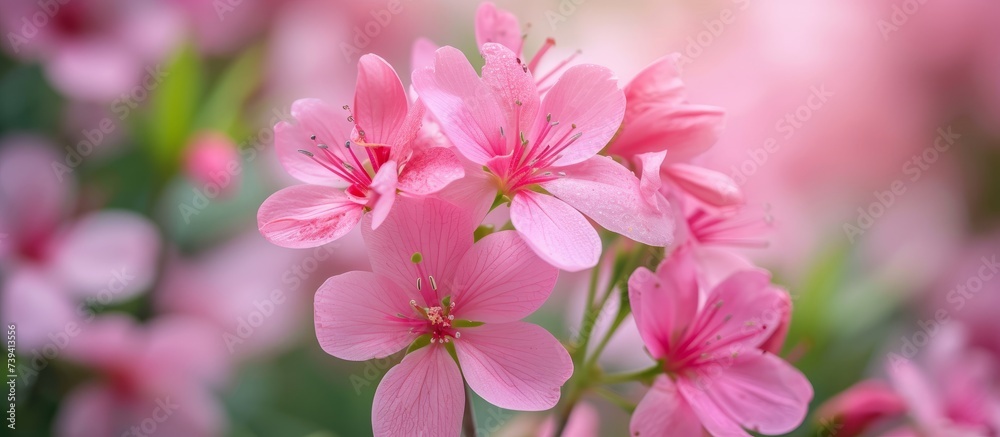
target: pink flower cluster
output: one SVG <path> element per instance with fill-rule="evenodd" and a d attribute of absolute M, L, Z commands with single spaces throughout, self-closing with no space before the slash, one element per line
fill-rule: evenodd
<path fill-rule="evenodd" d="M 602 235 L 591 222 L 607 231 L 603 242 L 622 236 L 659 254 L 660 266 L 630 265 L 627 286 L 631 310 L 648 351 L 660 363 L 654 384 L 633 413 L 632 435 L 749 435 L 745 429 L 767 434 L 789 433 L 803 421 L 813 389 L 802 373 L 776 356 L 788 327 L 791 303 L 788 293 L 770 284 L 770 275 L 720 246 L 758 244 L 769 220 L 749 214 L 737 184 L 723 174 L 698 166 L 693 160 L 713 144 L 724 120 L 721 109 L 688 103 L 673 55 L 656 61 L 623 87 L 608 67 L 576 63 L 575 56 L 542 72 L 542 58 L 554 44 L 550 38 L 530 61 L 523 58 L 521 29 L 516 17 L 485 2 L 476 13 L 476 37 L 485 64 L 479 73 L 461 50 L 448 46 L 434 49 L 425 39 L 415 47 L 411 94 L 388 63 L 373 53 L 360 57 L 354 102 L 339 108 L 314 99 L 297 100 L 292 107 L 293 123 L 279 122 L 274 129 L 279 160 L 290 174 L 305 183 L 278 191 L 260 206 L 258 229 L 271 243 L 290 248 L 316 247 L 337 240 L 360 224 L 373 272 L 351 272 L 331 277 L 315 296 L 315 330 L 321 347 L 335 357 L 356 361 L 387 357 L 405 350 L 403 360 L 386 374 L 375 394 L 372 416 L 374 435 L 460 435 L 468 389 L 501 408 L 531 411 L 547 410 L 559 404 L 561 387 L 574 375 L 574 360 L 555 336 L 539 326 L 521 321 L 548 300 L 559 272 L 600 268 Z M 509 223 L 499 231 L 482 223 L 492 212 L 509 213 Z"/>

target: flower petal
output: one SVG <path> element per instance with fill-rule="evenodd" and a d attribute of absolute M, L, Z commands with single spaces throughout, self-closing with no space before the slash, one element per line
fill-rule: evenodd
<path fill-rule="evenodd" d="M 484 83 L 490 86 L 505 116 L 505 122 L 503 126 L 506 133 L 504 155 L 518 143 L 522 132 L 528 134 L 528 130 L 536 120 L 536 116 L 540 103 L 538 89 L 531 74 L 522 64 L 517 54 L 501 44 L 487 43 L 480 48 L 486 63 L 482 70 L 482 78 Z M 539 143 L 532 146 L 538 147 Z"/>
<path fill-rule="evenodd" d="M 517 54 L 521 53 L 523 42 L 520 26 L 516 15 L 498 8 L 491 2 L 484 2 L 477 8 L 475 19 L 475 30 L 477 46 L 482 47 L 487 43 L 497 43 L 501 44 Z"/>
<path fill-rule="evenodd" d="M 596 231 L 583 215 L 562 201 L 552 196 L 528 191 L 521 191 L 515 195 L 510 207 L 510 214 L 513 225 L 537 255 L 556 267 L 568 271 L 578 271 L 593 267 L 597 264 L 602 250 L 600 239 Z"/>
<path fill-rule="evenodd" d="M 279 161 L 290 175 L 306 183 L 325 185 L 343 185 L 342 179 L 298 150 L 304 150 L 315 154 L 319 159 L 322 155 L 316 145 L 325 144 L 332 146 L 340 146 L 350 139 L 352 126 L 347 120 L 346 113 L 336 111 L 319 99 L 300 99 L 292 103 L 291 114 L 296 120 L 295 124 L 282 121 L 275 125 L 275 145 Z M 316 139 L 310 139 L 315 135 Z"/>
<path fill-rule="evenodd" d="M 372 408 L 373 433 L 375 437 L 391 437 L 405 435 L 436 436 L 460 436 L 465 401 L 465 391 L 462 381 L 462 375 L 454 361 L 442 346 L 431 345 L 410 353 L 397 365 L 388 371 L 376 390 Z"/>
<path fill-rule="evenodd" d="M 566 175 L 541 184 L 550 193 L 586 215 L 607 229 L 642 243 L 654 246 L 666 246 L 672 243 L 675 224 L 672 211 L 665 198 L 659 195 L 652 199 L 645 198 L 638 179 L 625 167 L 608 157 L 596 156 L 581 163 L 559 169 Z"/>
<path fill-rule="evenodd" d="M 682 385 L 681 390 L 687 398 L 694 390 L 704 393 L 720 410 L 744 428 L 766 435 L 780 435 L 788 433 L 797 428 L 803 421 L 808 411 L 808 406 L 813 396 L 812 386 L 802 373 L 780 358 L 769 353 L 765 353 L 744 359 L 738 359 L 729 367 L 713 375 L 709 385 L 699 384 Z M 696 411 L 701 416 L 704 411 L 699 412 L 696 406 Z"/>
<path fill-rule="evenodd" d="M 699 300 L 699 290 L 697 280 L 697 266 L 688 246 L 681 246 L 659 265 L 655 273 L 643 267 L 636 269 L 630 277 L 628 283 L 629 298 L 639 331 L 647 348 L 655 359 L 663 358 L 671 349 L 675 334 L 681 332 L 690 325 L 697 312 Z"/>
<path fill-rule="evenodd" d="M 625 98 L 611 70 L 601 66 L 586 64 L 572 67 L 566 71 L 546 94 L 537 118 L 534 132 L 539 132 L 547 122 L 547 115 L 551 113 L 551 121 L 560 123 L 551 129 L 548 138 L 560 138 L 564 135 L 582 134 L 573 144 L 560 153 L 562 157 L 555 161 L 554 165 L 563 166 L 578 163 L 594 156 L 607 145 L 620 127 L 625 109 Z"/>
<path fill-rule="evenodd" d="M 318 290 L 315 296 L 315 330 L 320 346 L 329 354 L 345 360 L 359 361 L 385 357 L 400 351 L 418 336 L 408 330 L 411 325 L 398 315 L 412 315 L 414 311 L 409 304 L 410 300 L 420 298 L 416 293 L 409 293 L 386 278 L 367 272 L 352 271 L 328 279 Z"/>
<path fill-rule="evenodd" d="M 749 270 L 735 273 L 721 283 L 710 293 L 689 334 L 703 340 L 695 343 L 701 345 L 701 354 L 712 359 L 738 354 L 756 353 L 757 348 L 773 335 L 780 326 L 788 302 L 782 297 L 783 291 L 771 285 L 769 272 L 761 270 Z"/>
<path fill-rule="evenodd" d="M 396 191 L 398 184 L 397 175 L 397 165 L 395 161 L 388 161 L 382 165 L 370 184 L 370 188 L 377 194 L 377 198 L 374 203 L 371 213 L 373 229 L 378 228 L 388 215 L 396 199 Z"/>
<path fill-rule="evenodd" d="M 707 392 L 703 390 L 687 379 L 679 379 L 676 385 L 678 390 L 710 435 L 714 437 L 752 437 L 742 427 L 708 396 Z"/>
<path fill-rule="evenodd" d="M 149 287 L 152 283 L 157 270 L 161 243 L 159 233 L 153 224 L 142 216 L 130 212 L 105 210 L 87 215 L 76 222 L 56 243 L 53 266 L 72 291 L 83 296 L 108 296 L 114 301 L 124 300 Z"/>
<path fill-rule="evenodd" d="M 349 232 L 360 220 L 363 214 L 363 206 L 350 198 L 340 189 L 316 185 L 298 185 L 283 189 L 273 194 L 264 201 L 258 212 L 258 226 L 261 233 L 268 241 L 280 246 L 290 248 L 303 248 L 316 247 L 334 241 Z"/>
<path fill-rule="evenodd" d="M 520 320 L 537 310 L 546 300 L 552 291 L 558 276 L 558 270 L 540 259 L 515 231 L 502 231 L 488 235 L 474 245 L 463 257 L 457 269 L 453 300 L 456 304 L 456 313 L 463 319 L 492 323 L 510 322 Z"/>
<path fill-rule="evenodd" d="M 415 152 L 405 164 L 399 178 L 399 189 L 404 192 L 419 195 L 425 195 L 437 192 L 447 186 L 452 182 L 464 177 L 465 172 L 462 164 L 451 149 L 440 147 L 431 147 L 414 151 Z"/>
<path fill-rule="evenodd" d="M 703 434 L 703 428 L 691 408 L 677 390 L 673 381 L 667 375 L 659 375 L 649 391 L 645 394 L 633 413 L 630 423 L 630 433 L 634 436 L 652 437 L 681 436 L 699 436 Z"/>
<path fill-rule="evenodd" d="M 720 207 L 733 206 L 742 204 L 746 201 L 738 184 L 731 178 L 723 173 L 698 166 L 680 163 L 664 166 L 664 171 L 670 179 L 685 192 L 709 205 Z"/>
<path fill-rule="evenodd" d="M 53 343 L 51 337 L 71 330 L 76 331 L 79 325 L 74 309 L 73 303 L 60 285 L 54 282 L 51 277 L 44 272 L 28 267 L 23 267 L 10 273 L 0 285 L 0 316 L 5 322 L 17 325 L 18 347 L 26 351 Z"/>
<path fill-rule="evenodd" d="M 378 229 L 371 229 L 369 216 L 364 219 L 362 234 L 367 245 L 373 272 L 395 281 L 398 286 L 407 290 L 415 289 L 416 279 L 427 275 L 434 276 L 438 284 L 451 284 L 459 261 L 473 243 L 473 231 L 477 225 L 468 211 L 441 200 L 432 198 L 413 198 L 400 196 L 390 214 Z M 438 305 L 442 296 L 430 296 L 433 302 L 424 302 L 426 306 Z M 414 253 L 420 253 L 421 261 L 419 266 L 410 260 Z M 442 292 L 449 290 L 442 286 Z M 424 287 L 425 292 L 432 287 Z"/>
<path fill-rule="evenodd" d="M 356 124 L 363 130 L 368 143 L 391 145 L 408 140 L 399 138 L 397 132 L 407 116 L 408 108 L 408 101 L 402 84 L 394 69 L 382 58 L 372 53 L 361 56 L 358 62 L 358 74 L 354 102 L 354 116 Z"/>
<path fill-rule="evenodd" d="M 500 128 L 504 122 L 503 113 L 489 86 L 482 81 L 463 53 L 454 47 L 447 46 L 437 49 L 434 68 L 413 71 L 412 82 L 421 99 L 440 124 L 442 130 L 461 154 L 478 164 L 483 165 L 492 157 L 505 154 L 505 144 L 500 134 Z"/>
<path fill-rule="evenodd" d="M 523 322 L 514 322 L 502 324 L 490 324 L 461 330 L 461 337 L 454 342 L 459 361 L 469 386 L 486 401 L 502 408 L 530 411 L 546 410 L 556 405 L 560 396 L 560 388 L 573 373 L 573 364 L 566 350 L 552 334 L 537 325 Z"/>

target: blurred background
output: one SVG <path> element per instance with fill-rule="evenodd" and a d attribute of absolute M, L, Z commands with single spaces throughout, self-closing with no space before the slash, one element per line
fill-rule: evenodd
<path fill-rule="evenodd" d="M 371 51 L 390 61 L 408 86 L 413 42 L 421 37 L 460 48 L 478 63 L 472 24 L 478 2 L 461 0 L 3 0 L 0 7 L 0 303 L 8 343 L 16 337 L 16 377 L 16 435 L 114 436 L 125 419 L 155 435 L 254 436 L 370 436 L 370 404 L 380 377 L 399 357 L 365 363 L 344 362 L 321 352 L 312 329 L 312 295 L 328 276 L 368 266 L 359 232 L 317 250 L 286 250 L 266 243 L 256 229 L 256 209 L 269 194 L 294 182 L 277 164 L 272 129 L 297 98 L 318 97 L 338 106 L 352 102 L 357 57 Z M 683 0 L 633 1 L 579 0 L 495 1 L 521 18 L 528 54 L 552 36 L 561 60 L 582 49 L 579 60 L 609 66 L 625 81 L 665 53 L 678 52 L 691 102 L 725 107 L 728 122 L 719 142 L 699 163 L 730 175 L 746 190 L 748 202 L 774 223 L 766 247 L 743 251 L 792 293 L 796 309 L 784 356 L 805 372 L 816 389 L 815 408 L 862 380 L 891 382 L 885 370 L 896 356 L 937 363 L 941 357 L 976 357 L 927 371 L 942 409 L 958 418 L 985 399 L 951 389 L 975 385 L 991 397 L 999 386 L 1000 330 L 1000 264 L 1000 45 L 1000 2 L 993 0 Z M 587 274 L 563 274 L 551 301 L 532 318 L 566 341 L 574 335 Z M 514 413 L 479 402 L 480 435 L 535 435 L 545 413 Z M 578 435 L 626 435 L 628 414 L 601 398 L 586 399 Z M 616 335 L 605 367 L 624 370 L 644 368 L 647 363 L 633 328 Z M 838 429 L 814 413 L 794 435 L 836 435 Z M 622 387 L 622 395 L 638 400 L 642 388 Z M 1000 424 L 997 410 L 981 412 Z"/>

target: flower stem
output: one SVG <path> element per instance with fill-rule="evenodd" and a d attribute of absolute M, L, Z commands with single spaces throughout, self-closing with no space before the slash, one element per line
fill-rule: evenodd
<path fill-rule="evenodd" d="M 638 381 L 642 381 L 649 378 L 654 377 L 663 372 L 662 367 L 659 363 L 648 368 L 633 372 L 602 376 L 601 383 L 606 384 L 614 384 Z"/>
<path fill-rule="evenodd" d="M 466 437 L 476 437 L 476 424 L 472 398 L 472 392 L 466 383 L 465 392 L 466 390 L 465 403 L 465 408 L 463 420 L 463 435 Z"/>

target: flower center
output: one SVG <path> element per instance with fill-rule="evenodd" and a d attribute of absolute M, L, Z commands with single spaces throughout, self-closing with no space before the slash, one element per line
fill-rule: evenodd
<path fill-rule="evenodd" d="M 324 138 L 315 133 L 310 134 L 309 139 L 315 146 L 313 151 L 301 149 L 297 151 L 310 158 L 316 163 L 332 173 L 338 178 L 350 184 L 348 193 L 357 197 L 366 197 L 371 183 L 375 175 L 384 163 L 389 160 L 390 149 L 388 145 L 368 143 L 366 133 L 351 113 L 348 117 L 348 121 L 355 124 L 356 137 L 352 139 Z M 329 144 L 341 144 L 345 147 L 330 147 Z M 342 107 L 350 113 L 350 108 L 347 104 Z"/>
<path fill-rule="evenodd" d="M 419 306 L 415 300 L 409 301 L 411 306 L 417 314 L 424 322 L 418 326 L 410 329 L 411 331 L 420 334 L 430 334 L 430 343 L 447 343 L 454 339 L 460 338 L 460 333 L 452 327 L 452 321 L 456 320 L 452 313 L 457 303 L 450 300 L 450 297 L 446 297 L 441 302 L 440 306 L 423 307 Z"/>
<path fill-rule="evenodd" d="M 546 170 L 562 157 L 564 151 L 582 137 L 583 132 L 577 131 L 577 124 L 570 124 L 569 129 L 560 126 L 560 121 L 552 121 L 552 115 L 547 113 L 545 125 L 534 136 L 534 140 L 529 140 L 524 132 L 518 129 L 518 137 L 514 139 L 515 143 L 508 158 L 492 165 L 488 169 L 499 178 L 501 191 L 508 195 L 530 186 L 540 184 L 566 175 L 562 172 L 554 173 Z M 520 129 L 520 111 L 522 104 L 519 100 L 515 105 L 516 128 Z M 500 131 L 502 138 L 507 139 L 506 134 L 501 126 Z"/>

